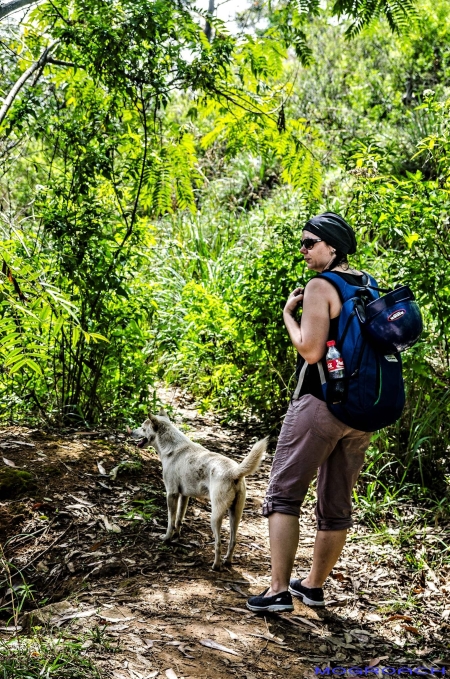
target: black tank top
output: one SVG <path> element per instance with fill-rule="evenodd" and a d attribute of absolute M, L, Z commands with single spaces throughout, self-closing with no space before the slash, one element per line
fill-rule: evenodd
<path fill-rule="evenodd" d="M 306 370 L 304 380 L 300 392 L 299 397 L 306 394 L 310 394 L 319 399 L 324 401 L 322 390 L 319 372 L 317 364 L 310 364 Z M 352 285 L 361 285 L 363 277 L 362 275 L 357 275 L 340 272 L 334 272 L 343 278 L 347 282 Z M 339 321 L 339 315 L 330 320 L 330 326 L 328 336 L 328 341 L 332 340 L 336 340 L 337 336 Z M 298 380 L 299 375 L 305 361 L 301 355 L 297 353 L 296 380 Z M 325 372 L 326 367 L 324 358 L 323 356 L 322 362 Z"/>

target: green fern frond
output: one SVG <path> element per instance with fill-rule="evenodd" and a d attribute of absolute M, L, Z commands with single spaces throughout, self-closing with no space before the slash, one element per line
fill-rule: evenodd
<path fill-rule="evenodd" d="M 392 31 L 399 33 L 405 30 L 417 17 L 417 11 L 413 0 L 336 0 L 332 9 L 332 13 L 338 16 L 348 16 L 352 21 L 346 31 L 346 36 L 351 39 L 361 32 L 361 30 L 375 19 L 384 15 Z"/>
<path fill-rule="evenodd" d="M 313 15 L 318 15 L 320 11 L 320 0 L 296 0 L 296 7 L 298 12 L 302 14 Z"/>

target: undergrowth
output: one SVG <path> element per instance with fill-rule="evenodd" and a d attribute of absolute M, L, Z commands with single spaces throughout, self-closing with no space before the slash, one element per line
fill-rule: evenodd
<path fill-rule="evenodd" d="M 101 675 L 90 659 L 83 655 L 83 642 L 60 638 L 51 639 L 35 636 L 30 638 L 21 638 L 8 641 L 0 641 L 0 679 L 40 679 L 44 677 L 50 679 L 99 679 Z"/>

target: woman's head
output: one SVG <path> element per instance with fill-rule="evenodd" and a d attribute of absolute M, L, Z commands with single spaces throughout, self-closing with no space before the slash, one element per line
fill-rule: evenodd
<path fill-rule="evenodd" d="M 332 269 L 347 262 L 347 255 L 356 252 L 356 239 L 352 229 L 343 218 L 334 213 L 328 212 L 312 218 L 307 222 L 303 231 L 303 238 L 301 251 L 304 255 L 309 270 L 323 271 Z"/>

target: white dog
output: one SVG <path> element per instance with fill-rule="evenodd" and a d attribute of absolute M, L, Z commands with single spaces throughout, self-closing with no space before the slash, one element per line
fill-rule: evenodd
<path fill-rule="evenodd" d="M 157 416 L 151 414 L 141 427 L 130 432 L 134 439 L 140 439 L 137 444 L 139 448 L 154 447 L 162 463 L 163 477 L 167 495 L 168 519 L 167 531 L 163 539 L 167 541 L 179 536 L 181 527 L 190 497 L 208 497 L 211 502 L 211 525 L 215 540 L 215 555 L 213 569 L 220 570 L 221 562 L 220 530 L 224 515 L 228 509 L 230 524 L 230 540 L 224 564 L 230 566 L 236 542 L 236 533 L 243 511 L 246 495 L 245 476 L 252 474 L 257 470 L 267 448 L 268 438 L 258 441 L 240 464 L 220 454 L 209 451 L 202 446 L 193 442 L 172 424 L 163 408 Z"/>

